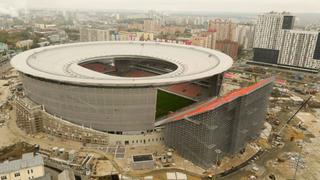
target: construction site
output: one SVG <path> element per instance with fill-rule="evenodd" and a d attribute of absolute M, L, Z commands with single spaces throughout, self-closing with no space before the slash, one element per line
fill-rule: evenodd
<path fill-rule="evenodd" d="M 0 138 L 0 161 L 19 158 L 23 153 L 34 152 L 41 154 L 45 162 L 46 170 L 53 175 L 65 169 L 71 169 L 77 178 L 86 179 L 188 179 L 264 179 L 317 179 L 320 153 L 316 150 L 320 147 L 318 136 L 320 132 L 320 97 L 318 84 L 320 77 L 316 74 L 296 72 L 243 64 L 237 64 L 224 73 L 220 97 L 187 105 L 177 112 L 167 114 L 155 122 L 155 129 L 145 134 L 134 135 L 101 132 L 84 126 L 76 125 L 44 111 L 42 106 L 26 98 L 21 80 L 17 71 L 11 68 L 3 73 L 0 82 L 0 99 L 1 105 L 0 136 L 5 138 Z M 187 97 L 186 91 L 178 88 L 169 87 L 165 88 L 168 93 L 170 88 Z M 194 83 L 186 87 L 195 86 Z"/>

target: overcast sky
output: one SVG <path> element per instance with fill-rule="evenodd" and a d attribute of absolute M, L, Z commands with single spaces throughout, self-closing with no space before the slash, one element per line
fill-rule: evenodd
<path fill-rule="evenodd" d="M 0 12 L 5 13 L 14 13 L 15 9 L 28 8 L 47 8 L 80 9 L 110 9 L 133 10 L 147 10 L 151 9 L 156 10 L 183 11 L 200 11 L 223 12 L 264 12 L 273 10 L 276 11 L 305 12 L 320 13 L 320 0 L 0 0 Z"/>

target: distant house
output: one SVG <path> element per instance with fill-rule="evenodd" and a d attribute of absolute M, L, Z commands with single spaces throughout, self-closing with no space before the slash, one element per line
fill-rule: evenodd
<path fill-rule="evenodd" d="M 0 42 L 0 53 L 2 53 L 8 50 L 8 45 L 4 43 Z"/>
<path fill-rule="evenodd" d="M 15 180 L 20 179 L 22 180 L 33 179 L 45 176 L 44 166 L 44 162 L 42 157 L 40 156 L 42 155 L 35 155 L 34 157 L 33 153 L 22 154 L 22 159 L 15 160 L 11 161 L 6 161 L 0 164 L 0 180 Z"/>
<path fill-rule="evenodd" d="M 19 48 L 23 48 L 30 49 L 33 44 L 33 40 L 29 40 L 31 39 L 27 40 L 19 41 L 16 43 L 16 47 Z"/>
<path fill-rule="evenodd" d="M 39 47 L 42 47 L 50 45 L 50 42 L 46 41 L 42 42 L 37 43 Z"/>
<path fill-rule="evenodd" d="M 75 180 L 75 176 L 73 172 L 74 171 L 68 170 L 64 170 L 63 172 L 58 175 L 58 180 Z"/>
<path fill-rule="evenodd" d="M 62 30 L 61 30 L 57 31 L 57 32 L 53 34 L 48 36 L 49 41 L 53 43 L 56 43 L 66 41 L 68 38 L 68 36 L 66 32 Z"/>

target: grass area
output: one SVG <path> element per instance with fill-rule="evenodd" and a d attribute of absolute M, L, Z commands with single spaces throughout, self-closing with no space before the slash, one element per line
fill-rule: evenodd
<path fill-rule="evenodd" d="M 156 115 L 156 119 L 163 116 L 167 115 L 171 111 L 173 112 L 177 110 L 187 106 L 194 103 L 195 101 L 189 99 L 173 94 L 160 90 L 158 90 L 157 97 Z"/>

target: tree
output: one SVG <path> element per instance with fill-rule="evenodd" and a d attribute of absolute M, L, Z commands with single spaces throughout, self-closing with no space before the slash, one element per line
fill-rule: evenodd
<path fill-rule="evenodd" d="M 243 48 L 244 50 L 243 45 L 239 45 L 237 53 L 238 57 L 240 57 L 243 53 Z"/>

